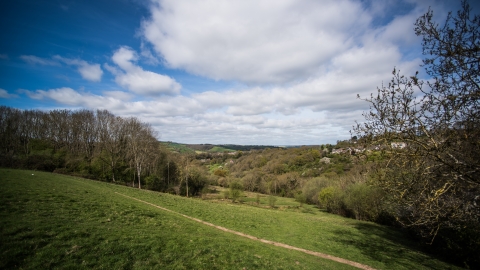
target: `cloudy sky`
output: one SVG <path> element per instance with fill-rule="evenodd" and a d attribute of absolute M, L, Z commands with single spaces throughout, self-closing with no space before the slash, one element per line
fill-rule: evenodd
<path fill-rule="evenodd" d="M 21 109 L 106 109 L 119 116 L 134 116 L 151 124 L 160 134 L 159 140 L 186 143 L 289 145 L 301 145 L 331 143 L 350 137 L 349 131 L 356 121 L 362 121 L 362 112 L 368 110 L 368 104 L 356 98 L 357 94 L 367 96 L 384 82 L 388 82 L 394 67 L 409 75 L 420 69 L 421 55 L 420 39 L 413 32 L 414 21 L 431 7 L 435 17 L 441 23 L 449 10 L 459 10 L 459 2 L 447 0 L 303 0 L 94 0 L 16 0 L 0 2 L 0 104 Z M 473 10 L 478 14 L 478 3 Z"/>

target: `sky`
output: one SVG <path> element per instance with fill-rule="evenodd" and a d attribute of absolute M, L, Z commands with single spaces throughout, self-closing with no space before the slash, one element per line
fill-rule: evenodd
<path fill-rule="evenodd" d="M 389 83 L 394 67 L 409 76 L 421 70 L 421 38 L 416 36 L 413 29 L 415 20 L 431 7 L 436 21 L 443 22 L 448 11 L 457 11 L 461 2 L 449 0 L 207 0 L 200 1 L 170 0 L 16 0 L 0 1 L 0 105 L 23 109 L 51 110 L 56 109 L 105 109 L 121 117 L 135 117 L 150 124 L 159 134 L 158 140 L 198 144 L 289 145 L 318 145 L 349 139 L 352 126 L 364 119 L 362 113 L 369 110 L 368 103 L 357 98 L 357 94 L 366 98 L 384 83 Z M 479 14 L 479 4 L 471 2 L 475 14 Z"/>

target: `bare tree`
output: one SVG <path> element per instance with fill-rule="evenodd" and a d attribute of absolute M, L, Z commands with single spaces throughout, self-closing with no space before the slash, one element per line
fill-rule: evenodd
<path fill-rule="evenodd" d="M 97 124 L 98 136 L 100 140 L 99 146 L 97 148 L 99 158 L 110 167 L 112 175 L 112 181 L 116 183 L 116 175 L 118 163 L 125 158 L 127 149 L 127 128 L 125 120 L 120 117 L 117 117 L 105 110 L 101 111 L 97 111 Z"/>
<path fill-rule="evenodd" d="M 141 176 L 143 171 L 148 165 L 151 160 L 152 155 L 152 151 L 159 151 L 156 147 L 156 142 L 155 133 L 150 125 L 141 122 L 136 118 L 129 118 L 126 124 L 128 141 L 129 155 L 133 161 L 137 175 L 138 183 L 138 187 L 141 188 Z"/>
<path fill-rule="evenodd" d="M 426 82 L 419 80 L 416 75 L 409 77 L 401 76 L 400 71 L 394 70 L 391 82 L 379 88 L 377 94 L 365 99 L 370 105 L 370 111 L 364 114 L 365 122 L 357 125 L 353 132 L 370 145 L 383 145 L 385 162 L 376 175 L 376 183 L 386 190 L 395 206 L 394 213 L 400 222 L 407 226 L 412 226 L 423 236 L 433 241 L 439 232 L 443 229 L 457 232 L 457 236 L 467 231 L 479 236 L 480 198 L 480 121 L 479 115 L 480 81 L 480 16 L 471 16 L 468 3 L 463 0 L 461 9 L 455 16 L 450 13 L 445 23 L 441 26 L 432 20 L 434 14 L 431 10 L 417 20 L 415 24 L 416 34 L 423 37 L 424 68 L 431 79 Z M 396 147 L 400 141 L 406 143 L 406 148 Z"/>

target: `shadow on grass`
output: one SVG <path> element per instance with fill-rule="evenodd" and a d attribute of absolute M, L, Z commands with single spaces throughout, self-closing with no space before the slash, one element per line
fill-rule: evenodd
<path fill-rule="evenodd" d="M 431 255 L 426 255 L 425 249 L 409 235 L 397 229 L 388 227 L 383 227 L 375 224 L 363 223 L 359 223 L 354 226 L 358 233 L 352 233 L 351 231 L 339 230 L 336 233 L 343 236 L 336 239 L 336 241 L 357 248 L 364 255 L 375 261 L 383 263 L 386 269 L 400 268 L 409 269 L 414 269 L 421 265 L 431 269 L 455 269 L 454 265 L 449 268 L 447 264 L 451 263 L 444 260 L 445 264 L 441 262 L 442 259 Z M 349 237 L 345 237 L 347 234 Z"/>

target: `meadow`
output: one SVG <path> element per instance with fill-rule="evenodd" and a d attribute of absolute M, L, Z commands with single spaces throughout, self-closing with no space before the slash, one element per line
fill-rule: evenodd
<path fill-rule="evenodd" d="M 253 236 L 339 257 L 364 264 L 377 269 L 456 269 L 456 267 L 424 253 L 400 231 L 373 223 L 354 220 L 322 212 L 311 206 L 300 207 L 293 199 L 278 199 L 276 207 L 257 207 L 251 199 L 238 203 L 216 200 L 203 200 L 199 198 L 188 198 L 45 172 L 5 169 L 0 170 L 0 269 L 66 269 L 150 269 L 154 268 L 171 269 L 355 269 L 354 267 L 303 253 L 263 243 L 219 230 L 184 217 L 182 214 Z M 135 198 L 170 210 L 175 212 L 166 211 L 128 197 Z M 260 206 L 266 203 L 266 197 L 262 197 Z"/>

